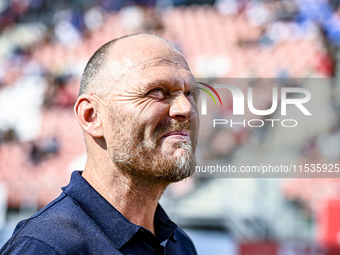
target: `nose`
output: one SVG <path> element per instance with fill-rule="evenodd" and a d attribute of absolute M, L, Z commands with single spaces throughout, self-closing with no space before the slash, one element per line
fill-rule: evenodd
<path fill-rule="evenodd" d="M 189 99 L 182 93 L 179 95 L 172 101 L 169 112 L 169 115 L 171 118 L 183 121 L 190 119 L 191 104 L 190 103 Z"/>

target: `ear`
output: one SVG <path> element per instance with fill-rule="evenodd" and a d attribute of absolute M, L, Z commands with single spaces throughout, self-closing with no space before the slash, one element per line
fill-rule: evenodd
<path fill-rule="evenodd" d="M 92 95 L 86 94 L 82 94 L 77 100 L 74 107 L 74 111 L 78 121 L 84 131 L 90 135 L 95 138 L 99 138 L 104 136 L 103 127 L 103 121 L 102 119 L 104 115 L 103 108 L 98 98 Z"/>

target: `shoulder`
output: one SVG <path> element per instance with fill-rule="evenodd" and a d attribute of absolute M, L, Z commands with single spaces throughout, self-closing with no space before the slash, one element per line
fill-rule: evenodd
<path fill-rule="evenodd" d="M 32 237 L 38 239 L 46 238 L 55 237 L 56 233 L 62 232 L 65 234 L 69 231 L 73 231 L 72 227 L 77 223 L 77 217 L 81 216 L 81 209 L 70 199 L 63 193 L 59 197 L 35 214 L 28 219 L 21 221 L 17 226 L 13 234 L 13 238 L 19 238 L 23 236 L 27 236 Z"/>
<path fill-rule="evenodd" d="M 56 254 L 70 254 L 74 251 L 78 251 L 95 249 L 99 245 L 104 245 L 108 246 L 106 238 L 102 238 L 102 233 L 77 204 L 64 193 L 63 192 L 60 196 L 30 218 L 26 220 L 19 222 L 10 240 L 5 245 L 2 250 L 5 254 L 13 249 L 29 249 L 33 251 L 42 247 L 54 250 Z M 53 254 L 53 252 L 49 253 L 36 253 L 39 254 Z M 23 254 L 19 252 L 13 254 Z M 92 238 L 96 235 L 97 239 Z"/>
<path fill-rule="evenodd" d="M 39 255 L 39 254 L 43 255 L 47 254 L 54 255 L 59 254 L 52 247 L 40 240 L 34 239 L 36 238 L 26 237 L 21 237 L 16 239 L 9 245 L 5 244 L 4 248 L 0 252 L 0 253 L 4 255 L 15 254 Z"/>

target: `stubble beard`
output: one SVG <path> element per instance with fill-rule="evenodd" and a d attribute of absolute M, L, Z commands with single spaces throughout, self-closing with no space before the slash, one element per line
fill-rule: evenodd
<path fill-rule="evenodd" d="M 189 176 L 194 172 L 196 164 L 195 152 L 196 140 L 196 135 L 194 141 L 188 139 L 176 144 L 176 148 L 180 148 L 184 151 L 180 155 L 174 156 L 170 156 L 162 155 L 160 143 L 161 136 L 172 131 L 190 131 L 190 122 L 183 123 L 173 120 L 169 123 L 158 124 L 151 138 L 153 139 L 145 140 L 145 129 L 140 127 L 132 119 L 126 120 L 123 116 L 119 116 L 115 113 L 110 115 L 112 126 L 112 134 L 111 141 L 108 145 L 110 156 L 113 162 L 123 174 L 127 174 L 137 178 L 141 178 L 152 181 L 161 181 L 169 183 L 179 181 Z"/>

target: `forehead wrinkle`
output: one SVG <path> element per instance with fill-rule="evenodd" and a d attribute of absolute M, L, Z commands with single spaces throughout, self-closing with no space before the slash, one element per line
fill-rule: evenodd
<path fill-rule="evenodd" d="M 147 68 L 148 67 L 158 65 L 162 63 L 163 62 L 165 62 L 172 65 L 179 66 L 183 66 L 184 63 L 183 59 L 178 58 L 177 62 L 175 58 L 175 60 L 170 60 L 163 57 L 158 57 L 156 58 L 150 59 L 141 63 L 137 64 L 132 67 L 131 66 L 131 70 L 138 68 L 142 69 L 142 70 Z M 187 67 L 186 63 L 184 66 L 187 68 Z M 159 61 L 156 61 L 157 60 Z"/>
<path fill-rule="evenodd" d="M 143 71 L 149 68 L 160 66 L 166 66 L 171 67 L 177 70 L 183 69 L 191 73 L 188 65 L 184 57 L 180 54 L 174 51 L 165 53 L 157 53 L 158 56 L 145 60 L 145 54 L 139 54 L 132 56 L 130 55 L 124 56 L 119 53 L 118 52 L 118 56 L 114 57 L 115 54 L 117 54 L 117 49 L 115 49 L 110 52 L 111 57 L 115 60 L 110 63 L 109 73 L 114 76 L 117 82 L 119 81 L 119 87 L 123 86 L 124 88 L 129 82 L 125 85 L 125 80 L 133 77 L 139 79 L 143 78 Z M 172 87 L 177 85 L 179 81 L 174 82 L 171 82 Z"/>
<path fill-rule="evenodd" d="M 143 73 L 138 73 L 137 69 L 143 72 L 143 71 L 149 68 L 160 66 L 170 66 L 174 67 L 177 71 L 181 69 L 183 69 L 189 72 L 190 72 L 190 70 L 186 63 L 187 62 L 175 61 L 169 60 L 161 57 L 157 57 L 157 58 L 150 59 L 138 64 L 131 66 L 131 63 L 127 64 L 126 61 L 118 63 L 114 71 L 117 72 L 118 69 L 120 78 L 129 78 L 129 80 L 132 76 L 130 75 L 137 76 L 137 72 L 141 79 L 141 74 L 143 77 Z M 162 80 L 165 82 L 165 79 L 159 79 Z M 130 67 L 128 66 L 126 65 L 130 65 Z"/>
<path fill-rule="evenodd" d="M 165 78 L 161 78 L 159 79 L 155 79 L 150 81 L 144 86 L 138 87 L 138 89 L 140 92 L 144 92 L 148 91 L 148 90 L 158 86 L 162 86 L 171 85 L 169 86 L 174 87 L 180 82 L 177 78 L 169 79 Z"/>

